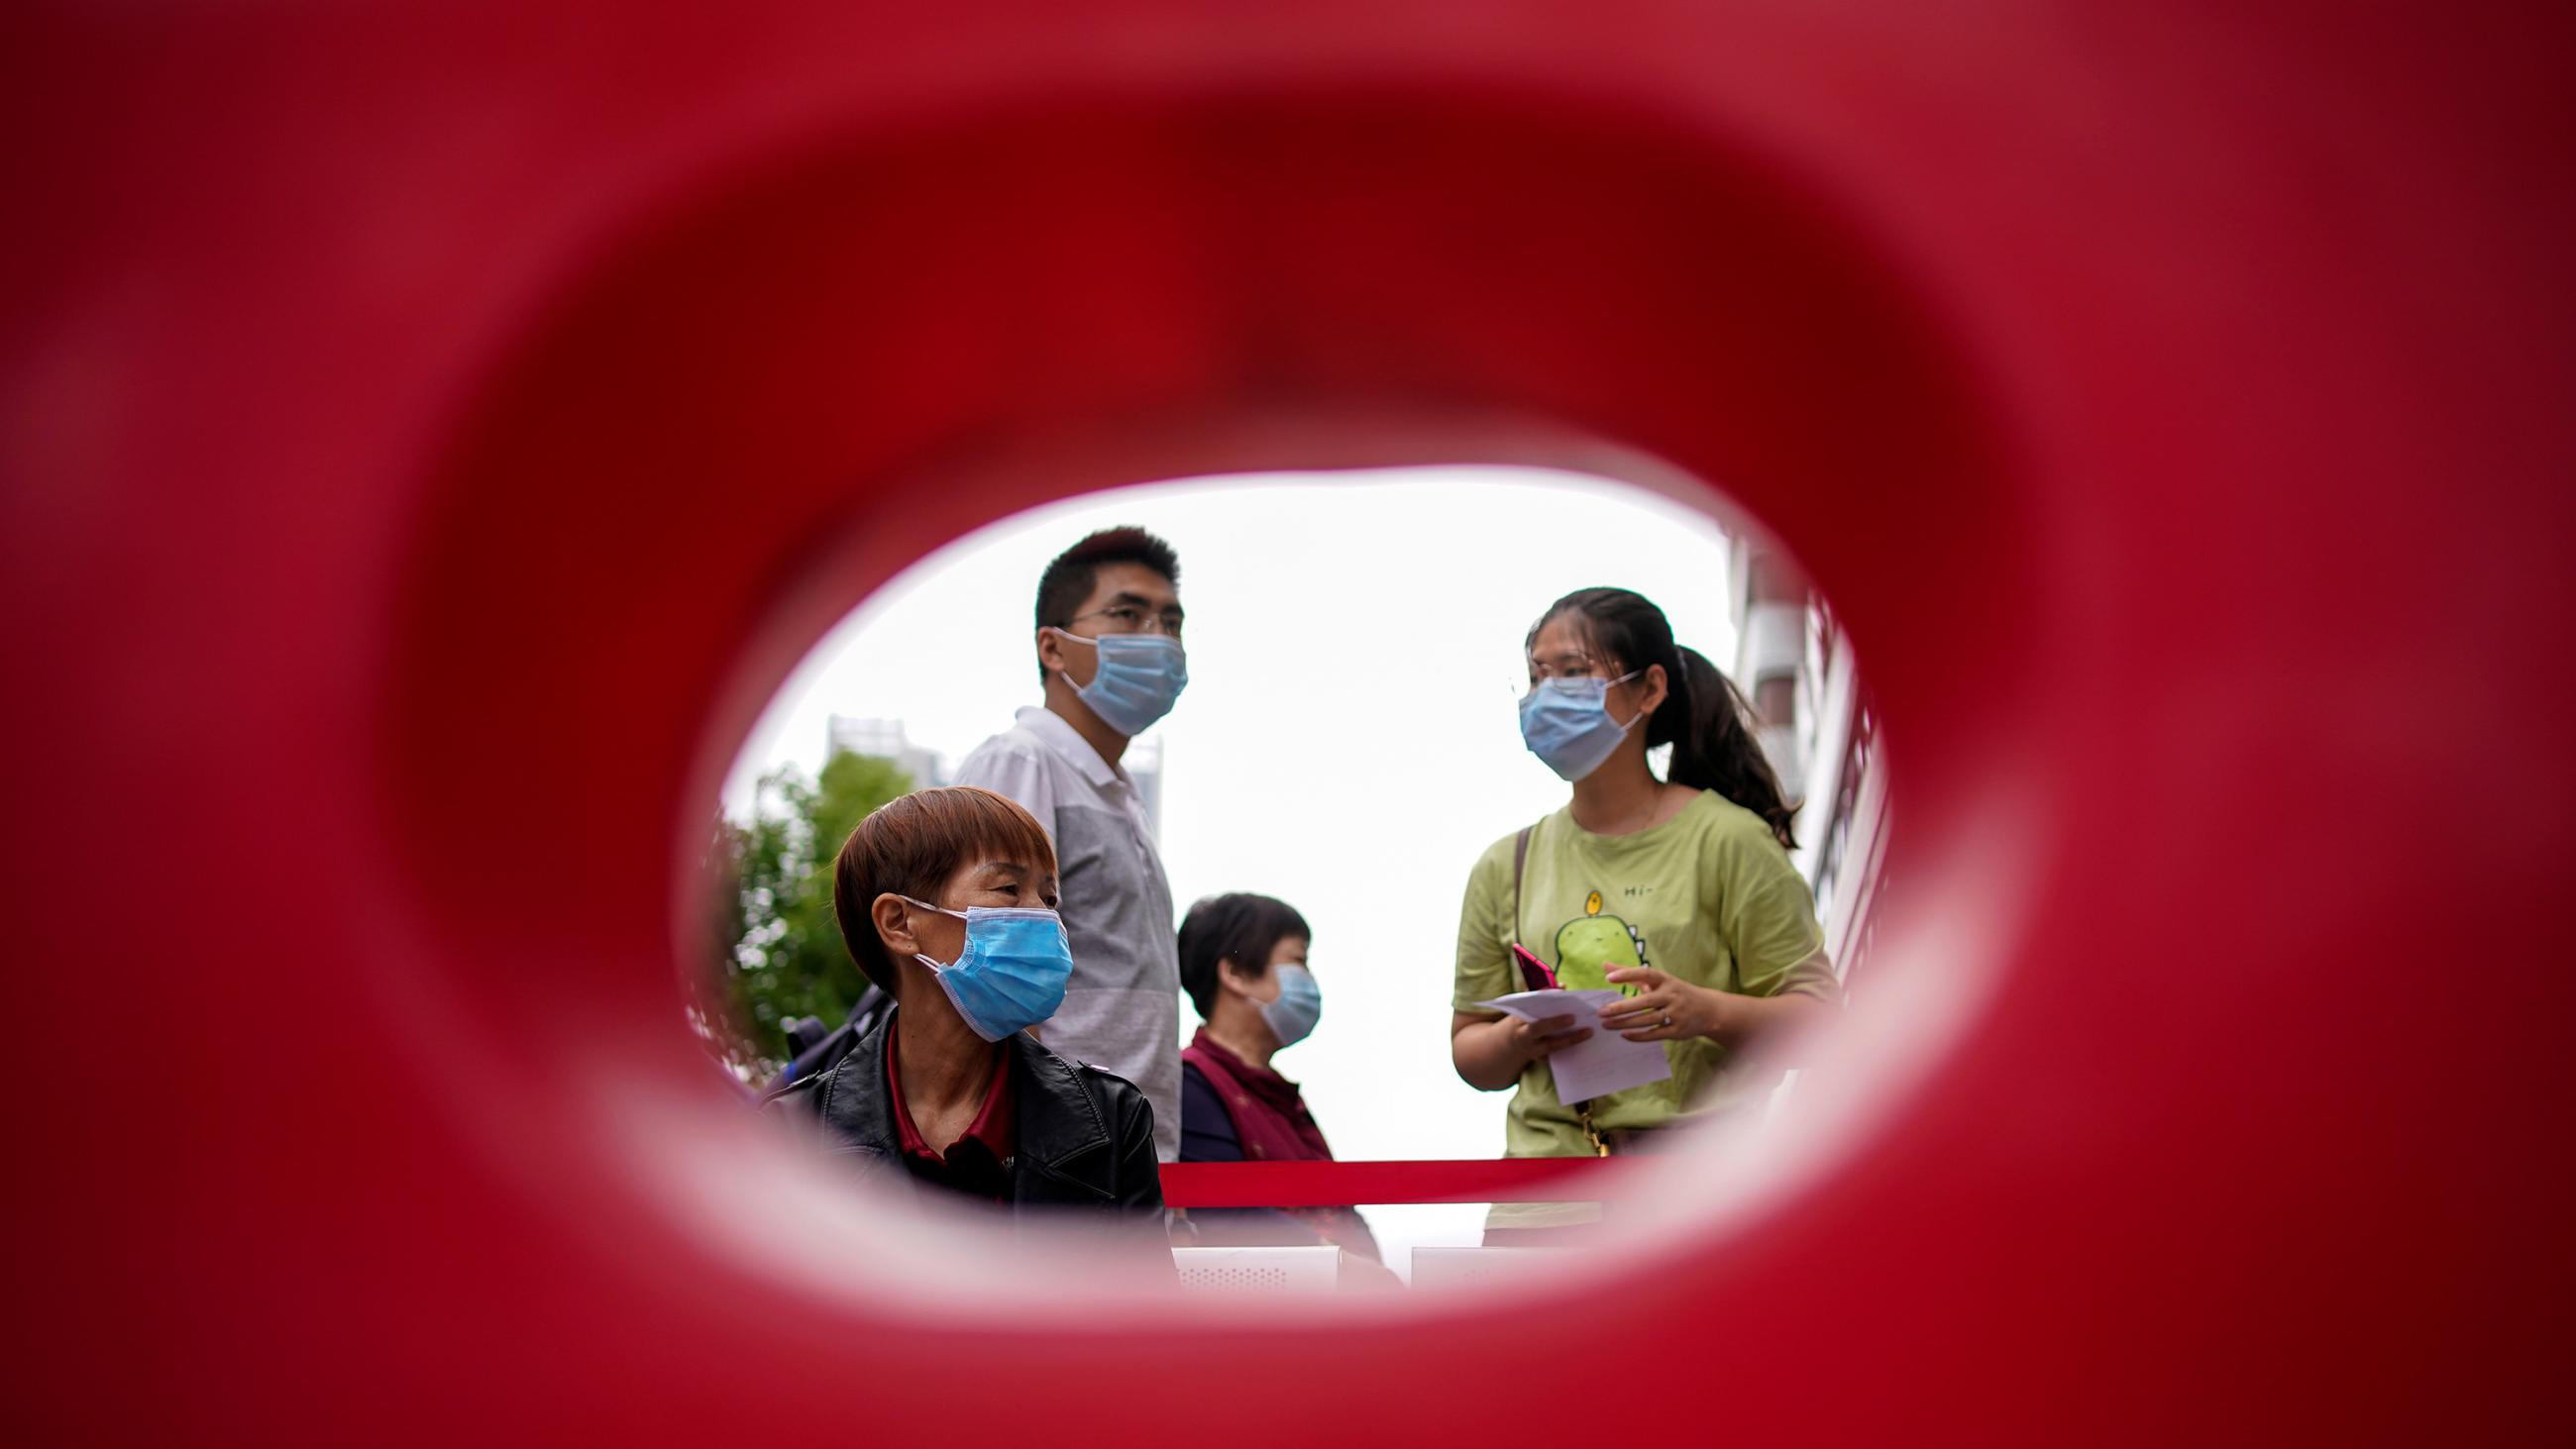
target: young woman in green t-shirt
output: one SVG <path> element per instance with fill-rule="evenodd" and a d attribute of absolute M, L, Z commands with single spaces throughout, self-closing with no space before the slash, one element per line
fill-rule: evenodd
<path fill-rule="evenodd" d="M 1633 1150 L 1674 1120 L 1740 1105 L 1769 1083 L 1749 1080 L 1737 1054 L 1748 1041 L 1831 1009 L 1839 997 L 1806 885 L 1788 860 L 1793 814 L 1750 729 L 1747 709 L 1729 681 L 1700 653 L 1677 645 L 1663 612 L 1632 591 L 1595 587 L 1558 599 L 1526 638 L 1530 686 L 1520 711 L 1529 748 L 1573 786 L 1568 806 L 1489 847 L 1471 874 L 1459 934 L 1451 1042 L 1457 1073 L 1480 1091 L 1517 1087 L 1509 1111 L 1508 1154 L 1528 1157 Z M 1628 995 L 1600 1018 L 1631 1041 L 1665 1042 L 1672 1078 L 1581 1103 L 1558 1102 L 1547 1056 L 1590 1036 L 1566 1016 L 1532 1024 L 1475 1005 L 1522 989 L 1509 950 L 1516 943 L 1549 964 L 1566 987 L 1616 986 Z M 1647 751 L 1672 745 L 1667 780 L 1654 777 Z"/>

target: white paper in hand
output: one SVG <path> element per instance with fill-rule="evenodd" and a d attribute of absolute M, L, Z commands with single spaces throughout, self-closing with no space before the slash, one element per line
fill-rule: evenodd
<path fill-rule="evenodd" d="M 1568 1015 L 1575 1019 L 1569 1030 L 1590 1027 L 1595 1034 L 1583 1042 L 1555 1051 L 1548 1056 L 1559 1100 L 1569 1105 L 1626 1089 L 1669 1079 L 1672 1070 L 1661 1042 L 1633 1042 L 1601 1026 L 1600 1008 L 1622 998 L 1616 989 L 1525 991 L 1477 1003 L 1480 1008 L 1498 1011 L 1520 1020 L 1535 1022 Z"/>

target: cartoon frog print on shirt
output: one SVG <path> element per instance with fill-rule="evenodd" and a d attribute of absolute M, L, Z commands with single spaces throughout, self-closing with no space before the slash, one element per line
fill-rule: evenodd
<path fill-rule="evenodd" d="M 1614 986 L 1605 975 L 1611 969 L 1648 965 L 1647 945 L 1637 928 L 1617 915 L 1602 915 L 1603 897 L 1596 889 L 1587 896 L 1584 915 L 1561 926 L 1554 942 L 1559 984 L 1568 989 L 1604 989 Z M 1618 986 L 1623 995 L 1635 995 L 1640 988 L 1632 983 Z"/>

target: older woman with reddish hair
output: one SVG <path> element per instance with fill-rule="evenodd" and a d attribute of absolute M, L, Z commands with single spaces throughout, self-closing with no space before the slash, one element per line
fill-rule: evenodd
<path fill-rule="evenodd" d="M 836 859 L 833 908 L 858 969 L 896 1001 L 836 1066 L 785 1088 L 771 1100 L 779 1109 L 808 1116 L 875 1181 L 895 1189 L 1008 1207 L 1117 1215 L 1159 1246 L 1165 1243 L 1151 1106 L 1122 1078 L 1059 1058 L 1028 1033 L 1061 1003 L 1072 963 L 1057 908 L 1057 864 L 1047 835 L 1024 809 L 1003 796 L 972 787 L 917 791 L 877 809 L 852 832 Z"/>

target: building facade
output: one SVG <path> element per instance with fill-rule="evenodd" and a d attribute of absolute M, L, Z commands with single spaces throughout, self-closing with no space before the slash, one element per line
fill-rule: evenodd
<path fill-rule="evenodd" d="M 950 777 L 939 754 L 908 740 L 903 720 L 851 717 L 834 714 L 828 717 L 826 758 L 843 751 L 884 759 L 893 762 L 909 776 L 915 789 L 947 785 Z"/>
<path fill-rule="evenodd" d="M 1883 861 L 1889 823 L 1889 799 L 1877 717 L 1846 631 L 1792 560 L 1766 544 L 1737 534 L 1730 544 L 1731 611 L 1739 640 L 1733 675 L 1753 706 L 1759 740 L 1797 813 L 1793 859 L 1811 886 L 1829 955 L 1848 992 L 1864 989 L 1884 880 Z"/>

